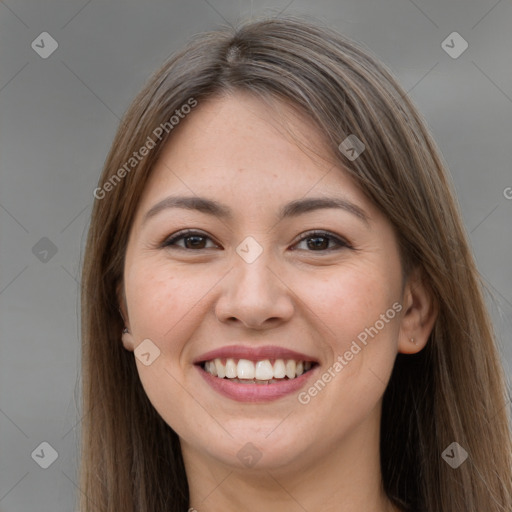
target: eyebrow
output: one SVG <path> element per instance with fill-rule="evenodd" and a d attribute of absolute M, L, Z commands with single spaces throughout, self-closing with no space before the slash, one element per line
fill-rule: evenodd
<path fill-rule="evenodd" d="M 344 210 L 352 214 L 357 217 L 369 226 L 370 225 L 368 216 L 362 208 L 344 198 L 338 197 L 317 197 L 293 200 L 282 207 L 278 215 L 278 222 L 289 217 L 295 217 L 319 209 L 336 208 Z M 233 216 L 231 209 L 225 205 L 214 200 L 197 196 L 169 196 L 156 204 L 148 210 L 143 219 L 142 224 L 145 224 L 148 220 L 164 210 L 172 208 L 179 208 L 198 211 L 209 215 L 228 220 L 232 220 Z"/>

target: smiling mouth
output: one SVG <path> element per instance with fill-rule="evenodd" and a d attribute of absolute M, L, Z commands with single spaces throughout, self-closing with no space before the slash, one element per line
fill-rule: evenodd
<path fill-rule="evenodd" d="M 272 384 L 295 379 L 318 365 L 316 362 L 290 359 L 268 359 L 253 361 L 247 359 L 225 358 L 218 358 L 200 363 L 201 368 L 207 373 L 220 379 L 224 379 L 234 382 L 245 384 Z"/>

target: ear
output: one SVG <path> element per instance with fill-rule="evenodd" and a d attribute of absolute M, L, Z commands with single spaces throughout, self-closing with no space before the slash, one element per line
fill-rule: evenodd
<path fill-rule="evenodd" d="M 135 347 L 128 316 L 126 300 L 124 289 L 124 285 L 122 282 L 117 285 L 116 292 L 119 306 L 119 310 L 120 314 L 123 319 L 124 323 L 123 331 L 121 335 L 122 342 L 125 349 L 133 352 Z"/>
<path fill-rule="evenodd" d="M 420 267 L 417 267 L 409 273 L 404 289 L 402 303 L 404 306 L 404 311 L 400 325 L 398 344 L 398 352 L 406 354 L 410 354 L 420 352 L 426 345 L 438 315 L 438 304 L 428 284 L 423 271 Z"/>

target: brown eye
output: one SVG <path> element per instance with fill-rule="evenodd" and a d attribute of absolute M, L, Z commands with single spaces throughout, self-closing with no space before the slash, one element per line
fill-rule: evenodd
<path fill-rule="evenodd" d="M 168 239 L 163 242 L 162 247 L 174 247 L 189 250 L 200 250 L 210 248 L 206 246 L 208 241 L 212 239 L 209 237 L 199 232 L 187 231 L 189 232 L 182 232 Z M 177 244 L 183 240 L 183 243 Z"/>
<path fill-rule="evenodd" d="M 351 248 L 351 246 L 344 240 L 332 234 L 324 232 L 309 232 L 298 243 L 306 242 L 306 247 L 309 252 L 324 252 L 331 251 L 337 248 Z M 330 246 L 330 244 L 334 244 L 334 247 Z"/>
<path fill-rule="evenodd" d="M 328 252 L 342 248 L 352 248 L 350 244 L 343 239 L 330 233 L 324 232 L 310 232 L 299 241 L 298 245 L 305 242 L 306 246 L 305 250 L 309 252 Z M 208 241 L 212 241 L 214 248 L 219 246 L 213 242 L 210 237 L 200 232 L 192 231 L 178 233 L 164 241 L 161 245 L 161 247 L 182 249 L 187 250 L 203 250 L 212 248 L 212 246 L 207 247 Z"/>
<path fill-rule="evenodd" d="M 308 248 L 313 249 L 327 249 L 329 245 L 329 239 L 326 237 L 309 237 L 307 242 Z"/>
<path fill-rule="evenodd" d="M 183 237 L 184 243 L 186 248 L 193 249 L 201 249 L 205 248 L 205 243 L 206 237 L 193 235 L 194 236 L 189 236 Z"/>

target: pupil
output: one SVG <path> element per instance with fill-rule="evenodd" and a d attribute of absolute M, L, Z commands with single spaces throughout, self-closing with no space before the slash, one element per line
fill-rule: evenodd
<path fill-rule="evenodd" d="M 204 237 L 200 236 L 190 236 L 185 239 L 189 242 L 192 240 L 194 241 L 191 243 L 186 243 L 188 249 L 189 248 L 188 246 L 192 245 L 192 247 L 198 248 L 204 248 L 199 246 L 201 246 L 201 240 L 204 241 Z M 199 239 L 199 243 L 197 243 L 198 241 Z"/>
<path fill-rule="evenodd" d="M 326 238 L 324 237 L 315 237 L 309 239 L 310 241 L 312 240 L 316 241 L 312 244 L 308 244 L 310 248 L 326 248 L 325 245 Z M 324 242 L 318 243 L 319 240 Z"/>

